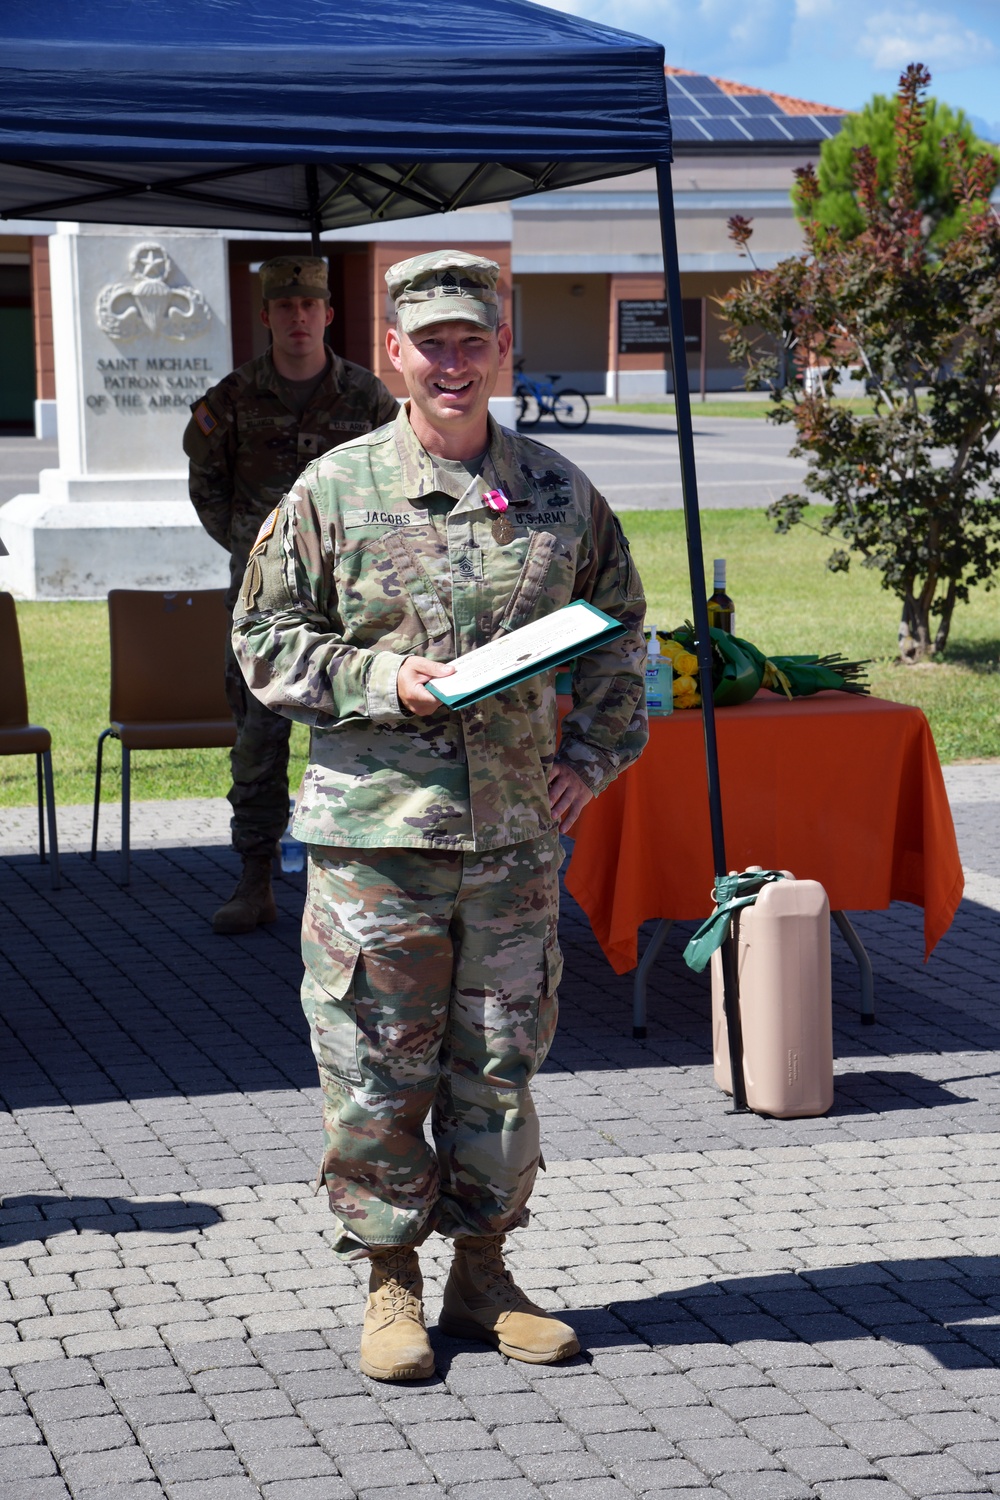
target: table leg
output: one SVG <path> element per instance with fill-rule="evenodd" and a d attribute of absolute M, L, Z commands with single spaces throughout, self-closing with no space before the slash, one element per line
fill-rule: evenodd
<path fill-rule="evenodd" d="M 833 919 L 849 947 L 858 965 L 861 979 L 861 1003 L 860 1012 L 862 1024 L 872 1025 L 875 1021 L 873 971 L 870 959 L 861 941 L 845 913 L 841 911 L 831 911 Z"/>
<path fill-rule="evenodd" d="M 633 994 L 633 1039 L 645 1039 L 647 1034 L 646 1021 L 646 984 L 648 975 L 666 939 L 673 924 L 672 919 L 660 919 L 649 941 L 636 971 Z"/>

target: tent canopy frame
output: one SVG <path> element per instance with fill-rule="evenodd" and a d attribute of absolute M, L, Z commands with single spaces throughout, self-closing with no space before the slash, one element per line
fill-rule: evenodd
<path fill-rule="evenodd" d="M 712 666 L 671 174 L 672 146 L 661 45 L 520 0 L 450 0 L 445 24 L 436 0 L 367 0 L 363 10 L 347 0 L 284 0 L 280 12 L 264 0 L 166 0 L 154 6 L 129 0 L 23 0 L 0 18 L 0 218 L 259 229 L 261 221 L 310 234 L 317 248 L 323 231 L 449 212 L 655 167 L 689 570 L 701 687 L 713 861 L 717 876 L 727 873 L 712 682 Z M 735 1108 L 745 1108 L 733 939 L 722 950 Z"/>

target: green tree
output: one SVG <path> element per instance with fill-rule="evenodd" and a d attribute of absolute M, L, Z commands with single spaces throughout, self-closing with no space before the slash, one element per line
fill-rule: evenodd
<path fill-rule="evenodd" d="M 837 228 L 845 239 L 861 234 L 866 220 L 854 180 L 855 153 L 867 145 L 877 162 L 877 186 L 882 202 L 887 203 L 897 165 L 897 129 L 900 98 L 877 95 L 858 113 L 847 116 L 838 134 L 822 144 L 817 175 L 819 194 L 813 202 L 805 199 L 801 184 L 792 189 L 793 204 L 801 223 L 815 218 L 825 229 Z M 923 131 L 915 147 L 910 170 L 923 233 L 934 248 L 943 245 L 958 231 L 963 211 L 958 200 L 944 142 L 961 141 L 970 160 L 982 154 L 997 156 L 997 148 L 979 140 L 963 111 L 954 111 L 945 103 L 930 98 L 925 102 Z"/>
<path fill-rule="evenodd" d="M 895 151 L 886 191 L 880 187 L 878 158 L 867 144 L 855 151 L 853 181 L 864 224 L 851 239 L 818 219 L 820 187 L 811 165 L 797 175 L 805 217 L 806 251 L 746 280 L 720 301 L 731 325 L 727 335 L 733 360 L 747 363 L 749 386 L 770 385 L 776 401 L 772 419 L 796 425 L 794 454 L 808 458 L 806 494 L 787 494 L 768 511 L 781 533 L 802 522 L 810 496 L 829 505 L 819 529 L 843 541 L 827 560 L 831 570 L 846 570 L 855 553 L 901 601 L 900 656 L 907 663 L 930 657 L 947 643 L 954 609 L 978 582 L 991 588 L 1000 560 L 1000 453 L 994 443 L 1000 429 L 1000 218 L 988 202 L 998 177 L 995 157 L 972 152 L 960 136 L 942 147 L 960 216 L 955 234 L 935 255 L 922 232 L 923 209 L 913 167 L 926 127 L 924 96 L 931 75 L 916 63 L 902 75 L 895 116 Z M 840 377 L 864 379 L 875 400 L 872 414 L 854 411 L 830 398 Z M 729 221 L 731 239 L 746 250 L 752 235 L 752 222 L 737 215 Z"/>

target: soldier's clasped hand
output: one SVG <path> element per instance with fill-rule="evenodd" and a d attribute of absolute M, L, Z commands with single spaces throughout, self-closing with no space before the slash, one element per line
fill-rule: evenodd
<path fill-rule="evenodd" d="M 593 797 L 593 793 L 581 777 L 564 762 L 556 762 L 548 774 L 548 788 L 553 819 L 562 833 L 569 833 L 584 807 Z"/>

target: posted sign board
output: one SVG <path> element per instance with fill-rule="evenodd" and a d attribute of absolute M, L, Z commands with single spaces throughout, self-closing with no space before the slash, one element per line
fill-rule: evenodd
<path fill-rule="evenodd" d="M 636 354 L 667 351 L 670 343 L 666 299 L 618 300 L 618 354 Z M 702 302 L 697 298 L 684 298 L 682 304 L 685 348 L 688 354 L 701 352 Z"/>

